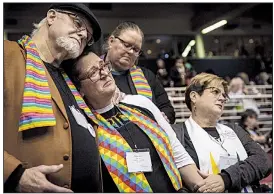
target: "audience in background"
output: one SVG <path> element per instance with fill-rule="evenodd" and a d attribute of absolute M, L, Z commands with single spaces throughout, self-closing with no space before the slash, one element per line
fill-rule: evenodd
<path fill-rule="evenodd" d="M 231 81 L 229 85 L 229 96 L 232 97 L 240 95 L 243 95 L 247 93 L 247 92 L 244 87 L 244 81 L 239 77 L 234 77 Z"/>
<path fill-rule="evenodd" d="M 249 78 L 249 77 L 247 73 L 243 72 L 239 72 L 237 75 L 237 77 L 239 77 L 243 80 L 245 85 L 249 85 L 249 81 L 250 83 Z"/>
<path fill-rule="evenodd" d="M 170 87 L 170 78 L 168 74 L 167 69 L 166 69 L 164 60 L 160 58 L 161 59 L 157 59 L 156 63 L 157 63 L 158 70 L 157 71 L 157 76 L 161 83 L 162 83 L 163 87 Z"/>
<path fill-rule="evenodd" d="M 256 142 L 260 144 L 262 148 L 266 148 L 270 147 L 267 145 L 268 139 L 269 141 L 269 136 L 272 131 L 269 132 L 264 134 L 261 134 L 258 132 L 257 131 L 259 127 L 258 120 L 258 116 L 256 112 L 251 109 L 247 109 L 246 111 L 242 113 L 240 122 L 240 126 L 244 129 L 249 133 L 251 138 Z"/>
<path fill-rule="evenodd" d="M 190 82 L 193 77 L 197 74 L 193 67 L 187 59 L 188 58 L 184 58 L 185 71 L 186 71 L 185 79 L 186 85 L 189 85 Z"/>
<path fill-rule="evenodd" d="M 171 86 L 176 87 L 181 87 L 186 85 L 185 78 L 186 80 L 186 69 L 182 58 L 177 58 L 175 62 L 175 65 L 171 68 L 170 75 L 172 82 Z"/>
<path fill-rule="evenodd" d="M 263 72 L 259 73 L 256 77 L 256 81 L 258 85 L 268 85 L 272 84 L 271 81 L 272 80 L 272 76 L 269 75 L 269 74 L 265 72 Z"/>
<path fill-rule="evenodd" d="M 244 81 L 239 77 L 236 77 L 232 79 L 229 85 L 229 92 L 228 94 L 230 98 L 230 100 L 236 103 L 237 102 L 241 102 L 243 103 L 243 107 L 235 107 L 236 110 L 242 110 L 253 109 L 258 114 L 260 114 L 260 112 L 256 103 L 253 99 L 249 99 L 241 98 L 245 95 L 248 94 L 248 93 L 245 87 Z"/>

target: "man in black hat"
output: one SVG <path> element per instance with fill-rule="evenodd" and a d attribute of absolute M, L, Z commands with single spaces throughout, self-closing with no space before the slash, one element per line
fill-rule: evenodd
<path fill-rule="evenodd" d="M 101 28 L 95 16 L 84 4 L 77 4 L 68 3 L 64 4 L 53 4 L 49 9 L 46 16 L 40 23 L 36 24 L 31 37 L 25 35 L 18 42 L 4 41 L 4 140 L 4 192 L 11 192 L 17 191 L 24 192 L 100 192 L 99 159 L 94 130 L 85 118 L 84 113 L 74 97 L 73 88 L 62 69 L 61 64 L 64 60 L 75 59 L 83 52 L 84 48 L 91 45 L 101 37 Z"/>

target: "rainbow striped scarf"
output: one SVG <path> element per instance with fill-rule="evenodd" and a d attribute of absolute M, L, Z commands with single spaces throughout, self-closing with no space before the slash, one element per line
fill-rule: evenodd
<path fill-rule="evenodd" d="M 65 80 L 73 95 L 79 107 L 84 110 L 84 111 L 89 118 L 94 121 L 94 123 L 98 124 L 97 119 L 96 121 L 95 117 L 79 93 L 74 85 L 69 78 L 67 74 L 63 72 L 62 74 Z"/>
<path fill-rule="evenodd" d="M 40 58 L 35 45 L 31 38 L 29 36 L 25 35 L 17 42 L 23 46 L 26 51 L 26 70 L 25 85 L 24 89 L 23 98 L 22 109 L 19 124 L 19 131 L 23 131 L 29 129 L 39 127 L 52 126 L 56 125 L 56 121 L 53 112 L 51 101 L 51 95 L 48 83 L 46 74 L 44 69 L 42 60 Z"/>
<path fill-rule="evenodd" d="M 146 178 L 143 173 L 128 173 L 125 157 L 125 153 L 132 150 L 128 144 L 116 129 L 106 120 L 102 116 L 96 112 L 92 113 L 67 75 L 63 73 L 64 78 L 74 96 L 76 101 L 80 108 L 82 108 L 92 121 L 98 125 L 97 132 L 100 154 L 112 178 L 120 192 L 153 192 Z M 175 189 L 178 190 L 182 187 L 182 183 L 180 174 L 175 164 L 169 140 L 163 129 L 155 122 L 149 118 L 135 110 L 127 107 L 123 105 L 119 105 L 122 112 L 128 119 L 136 124 L 148 135 L 156 149 L 161 159 L 167 173 Z"/>
<path fill-rule="evenodd" d="M 75 98 L 76 101 L 80 108 L 82 108 L 92 121 L 98 125 L 97 132 L 100 154 L 112 178 L 120 192 L 153 192 L 143 173 L 128 173 L 125 157 L 125 153 L 132 150 L 128 144 L 116 129 L 106 120 L 102 116 L 96 112 L 92 113 L 67 75 L 62 74 Z M 175 189 L 178 190 L 182 187 L 182 183 L 180 174 L 175 164 L 169 140 L 163 129 L 155 122 L 149 118 L 135 110 L 127 107 L 123 105 L 119 105 L 122 112 L 128 119 L 136 124 L 148 135 L 156 149 L 160 157 L 168 175 Z"/>
<path fill-rule="evenodd" d="M 151 88 L 148 83 L 141 68 L 134 65 L 130 70 L 130 74 L 135 87 L 137 92 L 137 94 L 142 95 L 152 100 L 152 93 Z"/>
<path fill-rule="evenodd" d="M 126 163 L 126 152 L 132 152 L 132 149 L 118 131 L 106 120 L 98 113 L 94 112 L 94 113 L 99 125 L 97 131 L 98 135 L 99 151 L 102 158 L 112 178 L 120 192 L 153 192 L 144 174 L 145 173 L 129 173 Z M 169 140 L 166 133 L 164 131 L 156 122 L 137 111 L 126 106 L 120 104 L 119 107 L 124 115 L 131 121 L 140 127 L 146 134 L 152 142 L 159 155 L 167 173 L 173 185 L 175 190 L 182 188 L 182 183 L 181 179 L 180 174 L 175 164 Z"/>

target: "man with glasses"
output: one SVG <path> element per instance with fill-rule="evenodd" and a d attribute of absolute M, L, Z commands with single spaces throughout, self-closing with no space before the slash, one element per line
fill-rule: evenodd
<path fill-rule="evenodd" d="M 77 88 L 71 88 L 71 90 L 78 94 L 76 99 L 88 116 L 97 126 L 96 133 L 98 141 L 99 152 L 102 159 L 102 172 L 103 192 L 161 192 L 166 193 L 170 192 L 183 191 L 182 180 L 192 191 L 195 184 L 203 180 L 197 173 L 197 169 L 192 160 L 176 137 L 175 133 L 171 127 L 162 115 L 159 109 L 147 98 L 141 95 L 126 95 L 124 99 L 118 104 L 114 105 L 111 100 L 116 88 L 116 85 L 111 73 L 112 66 L 109 62 L 105 62 L 92 52 L 87 51 L 82 55 L 74 66 L 67 72 L 70 77 Z"/>
<path fill-rule="evenodd" d="M 75 100 L 75 94 L 69 89 L 73 86 L 64 72 L 61 65 L 64 60 L 75 59 L 83 52 L 84 48 L 99 40 L 101 33 L 100 25 L 90 9 L 83 4 L 64 3 L 51 5 L 45 17 L 40 23 L 36 24 L 31 37 L 23 36 L 18 42 L 4 41 L 4 151 L 4 188 L 5 192 L 91 192 L 100 192 L 99 159 L 93 128 L 85 119 L 84 114 Z"/>

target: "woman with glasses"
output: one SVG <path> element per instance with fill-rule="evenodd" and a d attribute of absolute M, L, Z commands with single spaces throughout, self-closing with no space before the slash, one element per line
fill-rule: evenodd
<path fill-rule="evenodd" d="M 265 152 L 261 149 L 259 145 L 250 138 L 248 133 L 240 127 L 236 125 L 227 126 L 219 123 L 218 122 L 224 110 L 224 106 L 228 99 L 228 95 L 227 82 L 218 76 L 206 73 L 201 73 L 192 78 L 190 85 L 186 88 L 185 99 L 186 103 L 192 114 L 182 125 L 184 132 L 184 143 L 186 149 L 200 170 L 199 173 L 205 178 L 202 182 L 198 183 L 196 188 L 200 192 L 222 192 L 226 191 L 231 192 L 247 192 L 254 191 L 259 192 L 259 181 L 268 175 L 271 171 L 271 164 L 269 159 Z"/>
<path fill-rule="evenodd" d="M 120 23 L 110 35 L 104 47 L 106 53 L 103 60 L 111 62 L 113 70 L 112 69 L 112 74 L 119 89 L 123 92 L 127 94 L 139 94 L 144 96 L 152 100 L 155 105 L 160 109 L 162 113 L 166 116 L 170 123 L 174 123 L 175 119 L 175 113 L 173 108 L 163 87 L 160 82 L 153 73 L 149 70 L 145 68 L 136 66 L 136 62 L 138 58 L 141 53 L 142 44 L 144 39 L 144 35 L 141 29 L 135 23 L 129 22 Z"/>

